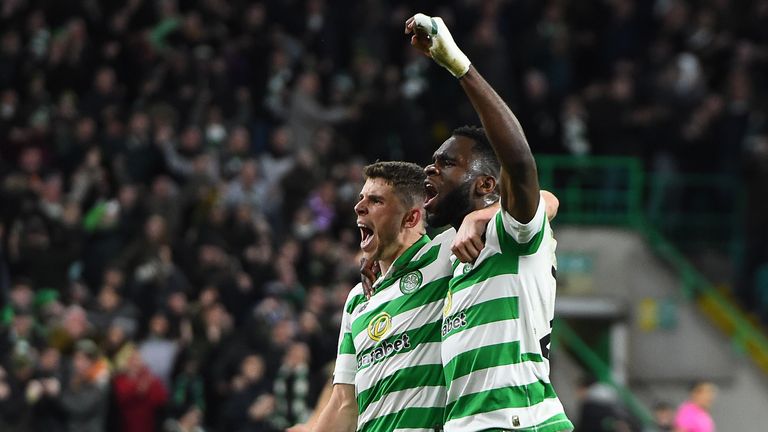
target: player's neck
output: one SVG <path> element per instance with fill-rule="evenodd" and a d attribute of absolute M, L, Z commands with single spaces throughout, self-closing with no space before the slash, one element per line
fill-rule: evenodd
<path fill-rule="evenodd" d="M 409 248 L 421 238 L 423 234 L 421 230 L 409 229 L 403 232 L 399 237 L 397 242 L 393 245 L 391 253 L 387 253 L 379 260 L 379 264 L 382 274 L 386 274 L 394 262 L 398 258 Z"/>
<path fill-rule="evenodd" d="M 473 212 L 487 208 L 492 206 L 499 202 L 497 201 L 499 200 L 489 201 L 484 197 L 478 197 L 471 201 L 472 207 L 465 212 L 457 216 L 455 220 L 451 222 L 451 226 L 458 231 L 466 216 Z"/>

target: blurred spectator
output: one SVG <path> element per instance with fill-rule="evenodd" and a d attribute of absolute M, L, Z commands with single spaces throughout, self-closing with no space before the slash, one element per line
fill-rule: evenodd
<path fill-rule="evenodd" d="M 622 406 L 618 395 L 614 389 L 607 384 L 588 378 L 581 383 L 579 390 L 579 397 L 581 401 L 578 430 L 601 432 L 631 432 L 632 429 L 628 414 Z"/>
<path fill-rule="evenodd" d="M 41 353 L 39 365 L 35 373 L 34 380 L 30 381 L 26 389 L 26 401 L 31 407 L 31 430 L 38 431 L 64 431 L 64 415 L 57 401 L 60 392 L 62 376 L 61 365 L 61 355 L 55 348 L 49 348 Z"/>
<path fill-rule="evenodd" d="M 61 387 L 58 402 L 66 417 L 66 432 L 101 432 L 105 430 L 107 412 L 109 371 L 105 360 L 101 358 L 97 345 L 90 340 L 82 339 L 76 342 L 72 360 L 72 370 L 70 379 Z"/>
<path fill-rule="evenodd" d="M 312 408 L 309 403 L 311 378 L 309 369 L 310 359 L 309 347 L 303 343 L 294 343 L 288 349 L 281 365 L 274 380 L 275 410 L 274 417 L 272 421 L 277 427 L 283 429 L 295 424 L 306 422 L 310 415 Z"/>
<path fill-rule="evenodd" d="M 32 377 L 34 361 L 33 353 L 24 351 L 29 348 L 18 348 L 11 353 L 11 363 L 8 371 L 0 365 L 0 425 L 4 430 L 24 432 L 30 428 L 31 417 L 26 402 L 26 389 Z"/>
<path fill-rule="evenodd" d="M 762 321 L 768 323 L 768 277 L 760 275 L 768 275 L 768 247 L 765 242 L 768 237 L 768 228 L 764 222 L 768 219 L 768 200 L 763 199 L 768 193 L 768 136 L 763 134 L 752 137 L 750 141 L 750 147 L 744 158 L 744 174 L 747 179 L 745 220 L 743 235 L 745 240 L 744 261 L 742 270 L 736 285 L 739 298 L 744 308 L 759 315 Z"/>
<path fill-rule="evenodd" d="M 358 241 L 352 208 L 362 185 L 362 166 L 376 159 L 408 159 L 422 164 L 446 137 L 450 126 L 478 120 L 453 80 L 412 49 L 400 33 L 410 5 L 377 0 L 354 3 L 309 0 L 251 2 L 210 0 L 195 2 L 133 0 L 117 7 L 110 2 L 40 2 L 9 0 L 0 9 L 0 361 L 0 430 L 55 430 L 90 428 L 79 407 L 103 418 L 102 405 L 87 398 L 108 393 L 85 371 L 119 364 L 135 345 L 148 367 L 169 390 L 168 431 L 213 429 L 227 418 L 224 410 L 236 391 L 231 384 L 246 354 L 256 352 L 265 362 L 265 376 L 276 377 L 298 341 L 308 344 L 308 377 L 316 377 L 325 362 L 333 359 L 342 306 L 358 276 Z M 768 320 L 768 282 L 765 139 L 768 44 L 766 2 L 689 1 L 453 1 L 437 7 L 473 63 L 517 111 L 535 153 L 636 156 L 652 178 L 667 186 L 687 174 L 730 176 L 747 195 L 745 250 L 735 283 L 738 297 L 748 309 Z M 244 428 L 269 428 L 264 419 L 298 421 L 301 410 L 291 396 L 297 376 L 293 369 L 283 377 L 285 393 L 272 395 L 272 382 L 248 407 Z M 715 196 L 683 200 L 686 191 L 668 187 L 646 204 L 651 213 L 705 203 L 715 208 L 731 201 Z M 587 411 L 601 411 L 608 399 L 598 385 L 587 392 Z M 598 180 L 609 190 L 619 176 L 612 173 Z M 105 358 L 82 345 L 96 340 Z M 65 401 L 63 393 L 88 402 L 75 406 Z M 300 397 L 310 407 L 317 392 L 311 390 Z"/>
<path fill-rule="evenodd" d="M 297 79 L 287 107 L 280 106 L 278 114 L 286 118 L 287 126 L 292 132 L 292 143 L 294 149 L 304 149 L 309 147 L 315 132 L 321 126 L 338 122 L 351 118 L 355 113 L 352 109 L 343 106 L 323 107 L 318 99 L 321 88 L 320 78 L 316 72 L 308 71 L 301 74 Z"/>
<path fill-rule="evenodd" d="M 149 369 L 144 363 L 140 351 L 133 349 L 128 356 L 124 370 L 116 375 L 113 381 L 114 392 L 118 409 L 120 414 L 120 420 L 121 430 L 125 432 L 151 432 L 156 430 L 155 425 L 159 424 L 159 417 L 168 399 L 168 393 L 164 385 Z"/>
<path fill-rule="evenodd" d="M 163 432 L 205 432 L 205 429 L 202 427 L 203 421 L 201 409 L 193 405 L 189 405 L 183 409 L 178 410 L 179 413 L 178 418 L 172 417 L 166 420 L 163 426 Z"/>
<path fill-rule="evenodd" d="M 48 343 L 53 347 L 68 354 L 72 354 L 78 341 L 93 334 L 91 325 L 88 321 L 85 309 L 78 305 L 71 305 L 64 311 L 61 322 L 52 328 L 48 336 Z"/>
<path fill-rule="evenodd" d="M 181 347 L 178 341 L 170 337 L 168 318 L 161 312 L 157 312 L 150 318 L 149 325 L 149 334 L 139 346 L 139 351 L 149 370 L 158 377 L 166 388 L 170 387 L 173 369 L 178 353 Z"/>
<path fill-rule="evenodd" d="M 243 161 L 237 177 L 230 182 L 225 195 L 224 201 L 227 207 L 231 209 L 241 205 L 249 207 L 254 213 L 268 213 L 268 187 L 264 178 L 260 175 L 258 163 L 252 159 L 248 159 Z"/>
<path fill-rule="evenodd" d="M 133 336 L 138 328 L 138 313 L 133 305 L 124 301 L 116 288 L 105 284 L 99 293 L 96 299 L 96 303 L 89 315 L 88 320 L 94 327 L 102 329 L 107 328 L 119 321 L 119 325 L 129 338 Z"/>
<path fill-rule="evenodd" d="M 269 385 L 265 377 L 265 365 L 261 355 L 249 354 L 243 358 L 239 368 L 239 373 L 232 378 L 232 393 L 224 408 L 225 413 L 221 429 L 246 432 L 247 431 L 264 431 L 279 430 L 272 426 L 274 410 L 274 399 L 269 390 Z"/>
<path fill-rule="evenodd" d="M 712 383 L 707 381 L 701 381 L 693 384 L 690 391 L 688 400 L 679 407 L 675 416 L 674 424 L 677 431 L 684 432 L 715 432 L 715 424 L 709 412 L 715 399 L 717 390 L 716 386 Z"/>
<path fill-rule="evenodd" d="M 666 431 L 670 432 L 674 432 L 675 412 L 674 406 L 666 402 L 657 402 L 653 408 L 653 415 L 656 428 L 662 432 Z"/>

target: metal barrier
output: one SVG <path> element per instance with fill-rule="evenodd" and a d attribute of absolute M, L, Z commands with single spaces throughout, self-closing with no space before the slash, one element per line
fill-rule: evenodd
<path fill-rule="evenodd" d="M 562 203 L 555 223 L 572 224 L 621 226 L 637 230 L 645 237 L 657 255 L 670 265 L 682 279 L 685 297 L 696 304 L 730 339 L 735 352 L 748 355 L 768 375 L 768 339 L 758 327 L 747 319 L 741 311 L 709 282 L 689 261 L 679 249 L 691 247 L 714 247 L 724 251 L 738 265 L 741 249 L 740 219 L 743 213 L 744 199 L 738 183 L 733 179 L 722 176 L 660 175 L 646 175 L 639 160 L 627 157 L 598 157 L 536 156 L 541 186 L 555 193 Z M 599 379 L 615 387 L 633 414 L 647 425 L 651 419 L 648 410 L 624 387 L 616 383 L 605 363 L 563 320 L 558 320 L 555 333 Z"/>
<path fill-rule="evenodd" d="M 555 319 L 553 326 L 553 334 L 555 341 L 561 343 L 569 348 L 584 364 L 595 377 L 602 382 L 606 383 L 615 389 L 629 411 L 643 424 L 644 428 L 650 428 L 655 424 L 651 413 L 634 395 L 627 387 L 618 383 L 611 373 L 611 369 L 592 348 L 578 336 L 578 334 L 562 319 Z"/>
<path fill-rule="evenodd" d="M 538 156 L 536 159 L 542 187 L 555 193 L 561 201 L 561 210 L 558 214 L 558 222 L 573 224 L 602 224 L 628 226 L 638 226 L 642 212 L 644 175 L 641 164 L 637 159 L 624 157 L 594 157 Z"/>

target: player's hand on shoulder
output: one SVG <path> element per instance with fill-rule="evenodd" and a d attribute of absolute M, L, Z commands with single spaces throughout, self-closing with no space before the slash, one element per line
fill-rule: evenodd
<path fill-rule="evenodd" d="M 361 258 L 361 268 L 360 266 L 361 280 L 364 293 L 367 299 L 370 299 L 374 292 L 373 285 L 381 271 L 377 260 L 370 260 L 366 257 Z"/>
<path fill-rule="evenodd" d="M 456 234 L 452 243 L 451 249 L 454 255 L 462 262 L 467 263 L 474 262 L 484 247 L 483 235 L 484 235 L 488 221 L 486 218 L 480 218 L 472 214 L 468 214 L 464 219 Z"/>
<path fill-rule="evenodd" d="M 541 190 L 540 192 L 541 196 L 545 203 L 545 209 L 548 220 L 552 221 L 556 217 L 559 207 L 559 201 L 557 197 L 552 193 L 546 190 Z"/>

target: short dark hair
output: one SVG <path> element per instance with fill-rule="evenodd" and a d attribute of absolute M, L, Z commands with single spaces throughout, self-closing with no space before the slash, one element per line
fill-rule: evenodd
<path fill-rule="evenodd" d="M 423 168 L 416 164 L 408 162 L 394 161 L 378 161 L 365 167 L 363 173 L 367 179 L 373 179 L 380 178 L 392 186 L 395 193 L 404 204 L 409 207 L 414 207 L 420 205 L 425 199 L 424 181 L 425 177 Z"/>
<path fill-rule="evenodd" d="M 694 381 L 689 384 L 689 392 L 693 393 L 693 392 L 697 391 L 702 387 L 706 385 L 713 385 L 713 382 L 709 380 L 703 379 L 699 379 Z"/>
<path fill-rule="evenodd" d="M 475 143 L 472 150 L 479 164 L 473 168 L 477 170 L 477 174 L 488 175 L 492 176 L 498 179 L 500 175 L 500 164 L 483 128 L 469 125 L 464 125 L 453 130 L 452 136 L 462 136 L 472 139 Z"/>

